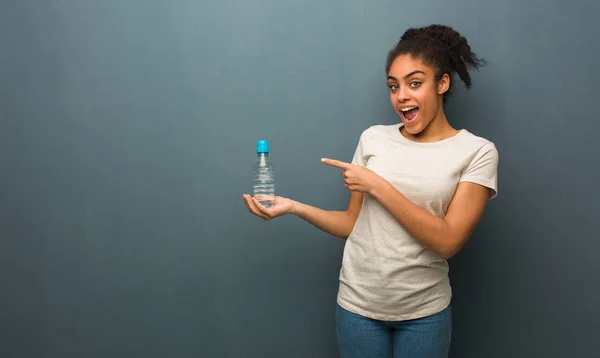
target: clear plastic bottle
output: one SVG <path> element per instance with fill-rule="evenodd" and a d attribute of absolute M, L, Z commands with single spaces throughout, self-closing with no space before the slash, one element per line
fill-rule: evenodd
<path fill-rule="evenodd" d="M 275 199 L 274 174 L 273 166 L 269 157 L 269 148 L 268 141 L 264 140 L 259 140 L 256 147 L 257 153 L 257 159 L 253 167 L 254 183 L 254 195 L 262 205 L 268 208 L 274 205 Z"/>

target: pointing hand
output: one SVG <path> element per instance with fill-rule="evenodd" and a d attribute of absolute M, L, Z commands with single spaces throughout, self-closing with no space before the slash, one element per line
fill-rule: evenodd
<path fill-rule="evenodd" d="M 348 190 L 371 194 L 373 190 L 384 182 L 384 179 L 371 170 L 367 168 L 353 164 L 327 158 L 324 158 L 320 160 L 325 164 L 342 169 L 343 169 L 342 175 L 344 179 L 345 186 Z"/>

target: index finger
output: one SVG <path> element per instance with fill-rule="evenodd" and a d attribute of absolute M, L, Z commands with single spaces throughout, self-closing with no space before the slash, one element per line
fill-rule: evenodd
<path fill-rule="evenodd" d="M 326 158 L 322 158 L 321 161 L 322 162 L 325 164 L 336 167 L 344 169 L 346 169 L 350 168 L 351 164 L 337 160 Z"/>

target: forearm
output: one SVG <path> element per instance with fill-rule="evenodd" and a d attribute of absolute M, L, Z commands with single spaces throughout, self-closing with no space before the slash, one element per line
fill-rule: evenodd
<path fill-rule="evenodd" d="M 408 199 L 389 183 L 386 182 L 372 191 L 371 195 L 386 208 L 399 223 L 414 237 L 422 244 L 435 252 L 441 257 L 446 259 L 454 255 L 457 250 L 456 243 L 459 241 L 454 238 L 454 234 L 450 228 L 444 220 L 422 209 Z"/>
<path fill-rule="evenodd" d="M 303 219 L 321 230 L 339 238 L 346 239 L 350 234 L 353 228 L 356 218 L 349 211 L 331 211 L 325 210 L 312 206 L 295 201 L 291 213 Z"/>

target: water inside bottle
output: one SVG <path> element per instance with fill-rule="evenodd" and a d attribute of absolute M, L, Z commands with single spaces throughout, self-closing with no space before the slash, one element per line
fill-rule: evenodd
<path fill-rule="evenodd" d="M 275 191 L 273 177 L 273 172 L 271 167 L 267 166 L 260 166 L 256 168 L 254 176 L 254 195 L 259 202 L 264 206 L 268 208 L 274 205 L 275 197 Z"/>

